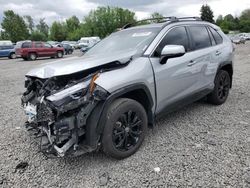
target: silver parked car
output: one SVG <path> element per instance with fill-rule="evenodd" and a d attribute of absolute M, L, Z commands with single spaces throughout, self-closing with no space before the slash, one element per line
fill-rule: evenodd
<path fill-rule="evenodd" d="M 245 44 L 246 42 L 246 40 L 244 38 L 239 36 L 236 36 L 231 39 L 233 43 L 238 45 L 239 44 Z"/>
<path fill-rule="evenodd" d="M 74 156 L 101 149 L 108 155 L 118 159 L 126 158 L 136 152 L 143 142 L 148 127 L 153 127 L 156 118 L 182 106 L 206 97 L 208 102 L 217 105 L 221 105 L 226 101 L 232 86 L 233 70 L 233 47 L 229 38 L 223 33 L 219 27 L 196 18 L 172 18 L 165 18 L 159 23 L 138 26 L 126 25 L 122 30 L 112 34 L 93 47 L 83 57 L 75 57 L 46 64 L 27 73 L 25 83 L 26 91 L 22 97 L 22 102 L 27 118 L 26 127 L 31 131 L 35 131 L 41 142 L 41 151 L 47 155 L 66 156 Z"/>

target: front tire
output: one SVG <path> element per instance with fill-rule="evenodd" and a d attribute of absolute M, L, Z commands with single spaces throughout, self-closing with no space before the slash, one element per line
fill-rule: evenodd
<path fill-rule="evenodd" d="M 63 52 L 59 51 L 57 53 L 57 58 L 62 58 L 63 56 Z"/>
<path fill-rule="evenodd" d="M 220 70 L 217 74 L 215 80 L 215 86 L 213 92 L 208 95 L 208 102 L 213 104 L 216 105 L 220 105 L 226 102 L 227 99 L 229 94 L 231 82 L 231 80 L 230 76 L 228 72 L 223 70 Z"/>
<path fill-rule="evenodd" d="M 142 143 L 144 139 L 147 129 L 148 122 L 147 119 L 147 115 L 144 108 L 141 104 L 134 100 L 125 98 L 121 98 L 114 101 L 110 106 L 107 112 L 106 117 L 106 121 L 104 130 L 102 138 L 102 145 L 104 153 L 114 158 L 118 159 L 122 159 L 130 156 L 138 150 Z"/>

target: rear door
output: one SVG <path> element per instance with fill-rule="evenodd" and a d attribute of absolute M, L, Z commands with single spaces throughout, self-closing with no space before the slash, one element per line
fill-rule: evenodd
<path fill-rule="evenodd" d="M 214 85 L 214 81 L 219 65 L 226 61 L 228 61 L 228 56 L 224 53 L 228 52 L 224 50 L 223 41 L 223 39 L 221 35 L 213 28 L 209 26 L 207 28 L 209 32 L 212 44 L 211 59 L 211 61 L 207 68 L 206 75 L 205 80 L 206 78 L 207 85 Z"/>
<path fill-rule="evenodd" d="M 173 104 L 188 96 L 192 93 L 196 91 L 198 87 L 197 84 L 199 77 L 200 73 L 200 69 L 197 69 L 193 64 L 195 56 L 191 52 L 191 46 L 187 30 L 185 26 L 178 26 L 169 30 L 156 48 L 153 54 L 150 58 L 153 68 L 155 74 L 156 92 L 157 103 L 156 114 L 164 110 L 166 106 Z M 170 44 L 179 45 L 183 45 L 186 50 L 186 54 L 181 57 L 169 59 L 164 65 L 160 64 L 160 54 L 162 50 L 165 45 L 172 45 Z"/>
<path fill-rule="evenodd" d="M 43 46 L 42 42 L 36 42 L 33 44 L 34 46 L 33 45 L 34 49 L 38 56 L 42 57 L 43 56 L 46 54 L 44 49 Z"/>
<path fill-rule="evenodd" d="M 15 52 L 17 56 L 27 56 L 27 49 L 32 48 L 32 43 L 30 42 L 18 42 L 15 47 Z"/>
<path fill-rule="evenodd" d="M 214 73 L 214 69 L 217 68 L 217 62 L 213 61 L 215 60 L 213 56 L 216 52 L 216 50 L 213 46 L 214 41 L 212 41 L 210 36 L 209 31 L 206 25 L 201 25 L 195 24 L 197 25 L 191 25 L 187 26 L 188 31 L 191 38 L 192 44 L 191 43 L 192 48 L 190 53 L 191 53 L 194 58 L 193 59 L 193 65 L 191 65 L 192 69 L 197 71 L 197 79 L 198 77 L 197 84 L 197 90 L 208 90 L 213 88 L 213 80 L 215 79 L 211 79 L 211 75 Z"/>

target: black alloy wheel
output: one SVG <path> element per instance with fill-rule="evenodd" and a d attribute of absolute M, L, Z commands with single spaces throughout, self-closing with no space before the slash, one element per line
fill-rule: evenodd
<path fill-rule="evenodd" d="M 230 88 L 230 78 L 227 73 L 223 72 L 220 76 L 219 80 L 218 89 L 218 96 L 221 101 L 224 101 L 228 96 Z"/>
<path fill-rule="evenodd" d="M 208 95 L 208 102 L 209 102 L 216 105 L 220 105 L 224 103 L 227 99 L 229 95 L 231 84 L 231 80 L 230 76 L 228 72 L 224 70 L 220 70 L 217 74 L 215 80 L 215 86 L 213 92 Z"/>
<path fill-rule="evenodd" d="M 139 140 L 142 133 L 142 126 L 143 122 L 142 121 L 136 112 L 129 110 L 129 111 L 125 113 L 120 116 L 115 124 L 113 131 L 112 140 L 114 145 L 117 150 L 122 151 L 127 151 L 134 147 L 135 147 Z"/>
<path fill-rule="evenodd" d="M 110 105 L 106 115 L 105 114 L 106 119 L 104 129 L 102 136 L 102 146 L 103 150 L 107 155 L 117 159 L 122 159 L 130 156 L 138 150 L 142 143 L 144 139 L 147 130 L 148 122 L 147 115 L 145 110 L 143 106 L 138 102 L 134 100 L 126 98 L 121 98 L 116 100 Z"/>

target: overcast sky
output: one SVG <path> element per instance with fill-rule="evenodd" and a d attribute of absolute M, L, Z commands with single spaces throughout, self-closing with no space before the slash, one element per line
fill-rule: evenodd
<path fill-rule="evenodd" d="M 200 8 L 202 4 L 209 4 L 213 10 L 216 17 L 220 14 L 225 15 L 230 13 L 234 15 L 239 15 L 241 11 L 247 8 L 250 8 L 250 0 L 183 0 L 115 0 L 24 0 L 0 0 L 0 23 L 3 18 L 3 11 L 11 9 L 21 15 L 31 15 L 36 22 L 41 18 L 45 18 L 50 25 L 54 20 L 62 21 L 71 16 L 76 15 L 81 21 L 84 16 L 88 14 L 90 10 L 94 9 L 99 6 L 116 6 L 129 9 L 136 12 L 137 19 L 147 18 L 151 13 L 155 12 L 159 12 L 165 16 L 199 16 L 200 12 Z"/>

